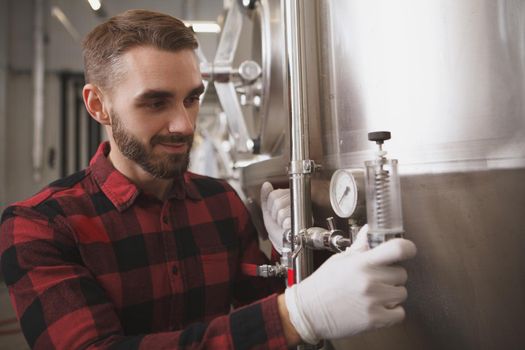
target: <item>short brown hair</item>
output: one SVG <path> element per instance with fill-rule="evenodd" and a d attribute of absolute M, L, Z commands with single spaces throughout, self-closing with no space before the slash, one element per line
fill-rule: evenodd
<path fill-rule="evenodd" d="M 131 48 L 139 46 L 151 46 L 162 50 L 173 51 L 184 49 L 195 49 L 199 46 L 192 30 L 185 25 L 181 20 L 165 14 L 144 10 L 129 10 L 121 14 L 115 16 L 94 28 L 86 37 L 83 42 L 83 53 L 86 83 L 91 83 L 110 88 L 109 81 L 118 81 L 118 64 L 122 55 Z"/>

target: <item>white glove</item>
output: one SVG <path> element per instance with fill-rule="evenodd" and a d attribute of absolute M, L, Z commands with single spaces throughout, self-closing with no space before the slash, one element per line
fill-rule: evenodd
<path fill-rule="evenodd" d="M 280 189 L 274 190 L 270 182 L 264 182 L 261 188 L 261 205 L 264 223 L 270 240 L 275 248 L 281 255 L 283 246 L 283 232 L 291 227 L 290 206 L 290 193 L 289 189 Z"/>
<path fill-rule="evenodd" d="M 334 339 L 348 337 L 364 331 L 389 326 L 402 321 L 406 312 L 400 304 L 407 298 L 407 291 L 404 285 L 407 279 L 406 269 L 391 264 L 415 257 L 416 247 L 412 242 L 404 239 L 392 239 L 373 249 L 368 249 L 367 236 L 368 227 L 366 224 L 360 231 L 355 243 L 343 253 L 333 255 L 317 270 L 302 282 L 285 290 L 285 300 L 291 322 L 302 339 L 308 343 L 315 344 L 321 339 Z"/>

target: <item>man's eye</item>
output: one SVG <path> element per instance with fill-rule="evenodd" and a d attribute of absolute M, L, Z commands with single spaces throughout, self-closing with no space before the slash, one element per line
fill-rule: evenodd
<path fill-rule="evenodd" d="M 159 110 L 165 107 L 166 106 L 166 102 L 164 101 L 154 101 L 146 104 L 147 108 L 154 110 Z"/>
<path fill-rule="evenodd" d="M 200 100 L 200 96 L 198 95 L 194 95 L 196 96 L 191 96 L 185 99 L 184 102 L 185 106 L 187 107 L 194 106 L 192 105 L 198 104 L 199 100 Z"/>

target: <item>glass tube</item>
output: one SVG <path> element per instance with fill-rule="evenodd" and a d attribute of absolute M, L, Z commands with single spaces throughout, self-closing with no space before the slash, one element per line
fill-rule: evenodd
<path fill-rule="evenodd" d="M 400 184 L 397 168 L 397 160 L 381 157 L 377 159 L 365 162 L 366 168 L 366 175 L 365 179 L 366 191 L 366 196 L 367 218 L 369 226 L 369 241 L 376 241 L 380 243 L 393 237 L 400 237 L 404 231 L 403 229 Z"/>

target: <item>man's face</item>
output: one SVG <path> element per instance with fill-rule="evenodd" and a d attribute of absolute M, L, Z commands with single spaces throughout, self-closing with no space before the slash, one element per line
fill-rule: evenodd
<path fill-rule="evenodd" d="M 192 50 L 186 49 L 175 52 L 162 51 L 151 47 L 135 47 L 122 56 L 122 78 L 117 86 L 112 87 L 109 112 L 111 119 L 111 134 L 118 149 L 123 156 L 157 178 L 169 179 L 180 176 L 187 170 L 195 125 L 199 107 L 199 97 L 203 90 L 201 76 L 196 58 Z"/>

